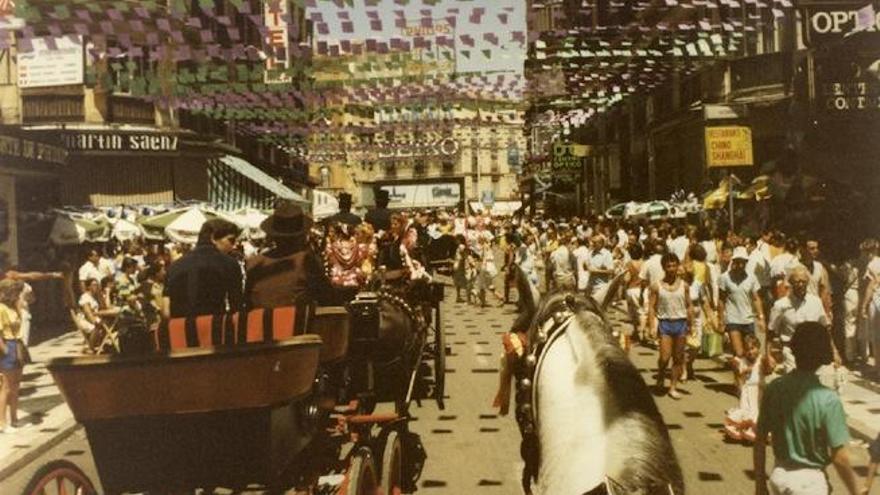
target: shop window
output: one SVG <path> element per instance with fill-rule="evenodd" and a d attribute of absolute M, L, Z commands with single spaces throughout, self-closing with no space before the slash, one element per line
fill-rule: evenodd
<path fill-rule="evenodd" d="M 783 80 L 783 53 L 774 53 L 745 58 L 732 61 L 730 65 L 731 73 L 731 90 L 738 91 L 781 84 Z"/>

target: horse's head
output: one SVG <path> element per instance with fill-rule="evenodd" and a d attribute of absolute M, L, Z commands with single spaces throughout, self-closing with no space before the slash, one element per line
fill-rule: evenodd
<path fill-rule="evenodd" d="M 604 316 L 603 306 L 587 296 L 571 292 L 548 294 L 531 311 L 527 326 L 526 351 L 518 372 L 517 417 L 524 434 L 524 454 L 531 450 L 531 459 L 526 458 L 527 477 L 537 480 L 540 493 L 586 493 L 602 483 L 614 484 L 621 493 L 683 493 L 682 477 L 664 422 L 641 375 L 621 348 Z"/>

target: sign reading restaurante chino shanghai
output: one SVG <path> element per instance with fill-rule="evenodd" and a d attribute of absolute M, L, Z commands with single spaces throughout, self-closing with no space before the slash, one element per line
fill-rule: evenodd
<path fill-rule="evenodd" d="M 753 166 L 752 138 L 750 128 L 743 126 L 718 126 L 705 128 L 706 161 L 707 167 L 726 167 Z"/>
<path fill-rule="evenodd" d="M 73 132 L 62 135 L 62 141 L 68 150 L 76 152 L 110 152 L 123 153 L 134 152 L 165 153 L 178 151 L 178 137 L 173 135 L 146 133 L 81 132 Z"/>

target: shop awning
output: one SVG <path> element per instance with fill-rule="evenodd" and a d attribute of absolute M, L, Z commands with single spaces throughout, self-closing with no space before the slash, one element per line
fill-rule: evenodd
<path fill-rule="evenodd" d="M 292 190 L 279 181 L 245 160 L 231 155 L 225 155 L 209 168 L 209 201 L 228 209 L 236 209 L 248 207 L 264 209 L 273 207 L 276 199 L 280 198 L 292 200 L 302 204 L 304 208 L 310 209 L 310 201 L 301 195 Z"/>

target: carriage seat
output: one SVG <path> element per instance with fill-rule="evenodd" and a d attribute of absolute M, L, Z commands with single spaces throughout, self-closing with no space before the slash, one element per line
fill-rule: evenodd
<path fill-rule="evenodd" d="M 324 363 L 339 360 L 348 353 L 349 316 L 344 307 L 317 307 L 312 312 L 307 305 L 270 308 L 256 308 L 248 312 L 245 321 L 240 321 L 240 313 L 207 315 L 174 318 L 162 324 L 156 334 L 156 342 L 157 348 L 164 351 L 191 348 L 202 348 L 226 345 L 279 341 L 308 333 L 320 335 L 323 342 L 320 361 Z"/>

